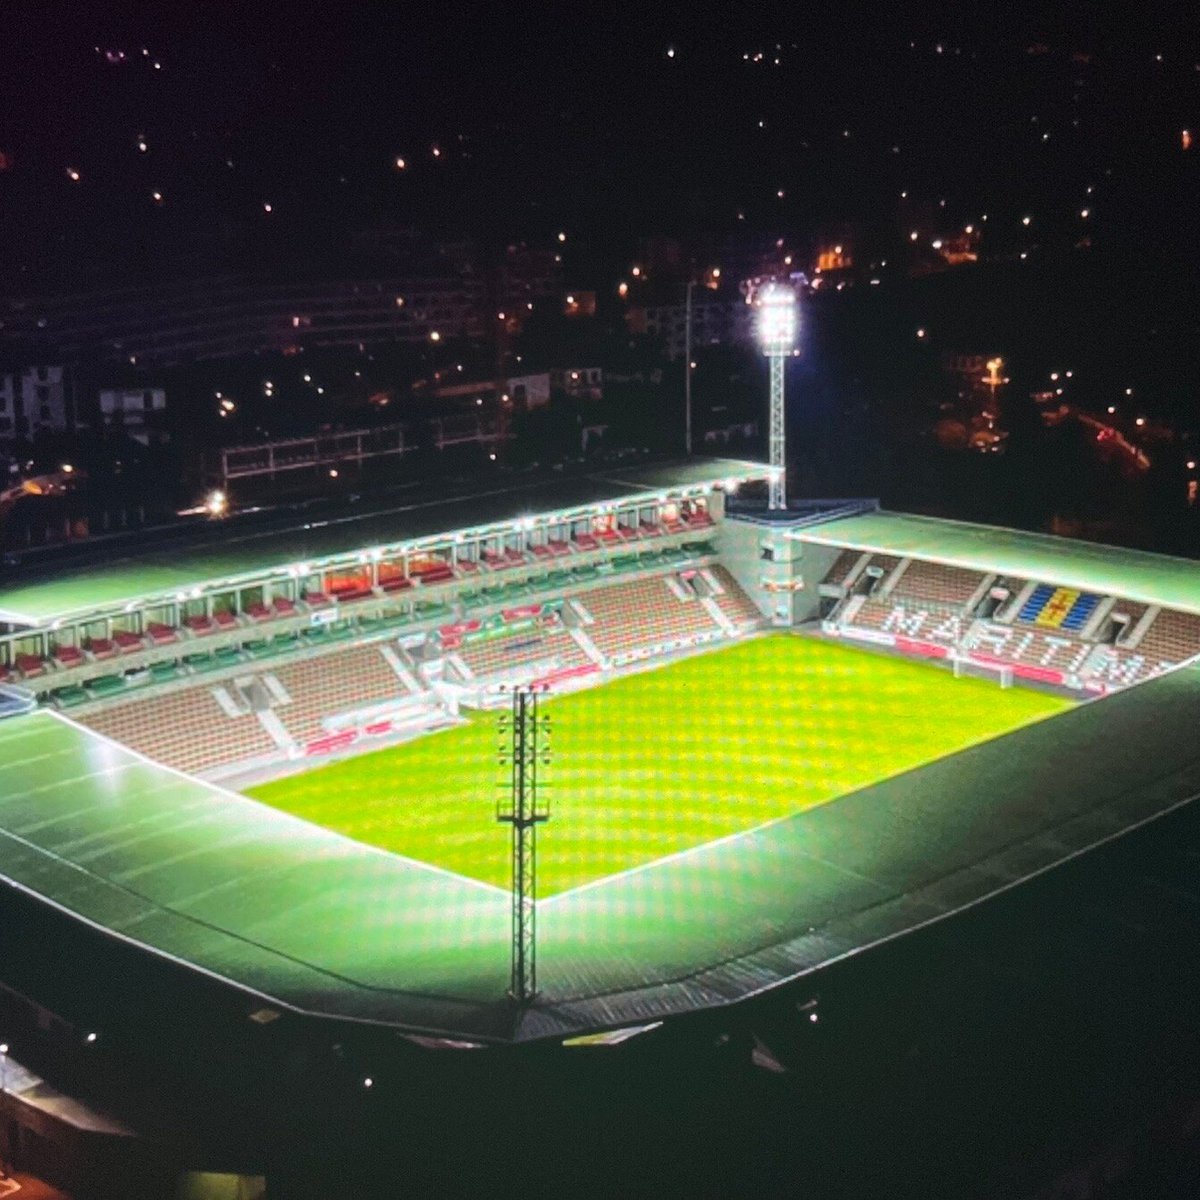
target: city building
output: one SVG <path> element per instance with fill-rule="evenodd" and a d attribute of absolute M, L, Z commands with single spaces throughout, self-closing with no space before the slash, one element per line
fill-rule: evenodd
<path fill-rule="evenodd" d="M 551 388 L 562 391 L 574 399 L 599 400 L 603 399 L 603 370 L 599 367 L 570 368 L 552 369 L 549 373 L 549 383 Z"/>
<path fill-rule="evenodd" d="M 478 336 L 483 332 L 486 287 L 477 276 L 398 276 L 389 278 L 288 281 L 233 275 L 222 277 L 52 298 L 11 300 L 0 304 L 0 341 L 43 347 L 48 355 L 67 361 L 87 359 L 140 366 L 165 366 L 268 352 L 295 353 L 309 347 L 363 347 L 387 343 L 410 343 Z"/>
<path fill-rule="evenodd" d="M 102 425 L 114 429 L 123 429 L 127 435 L 145 445 L 157 440 L 165 440 L 166 436 L 154 415 L 163 413 L 167 405 L 163 388 L 102 388 L 98 393 L 97 401 Z"/>
<path fill-rule="evenodd" d="M 0 375 L 0 443 L 9 443 L 17 439 L 31 439 L 46 431 L 64 431 L 72 427 L 74 417 L 69 378 L 63 366 L 30 366 L 21 370 Z"/>
<path fill-rule="evenodd" d="M 716 297 L 698 288 L 693 296 L 692 319 L 692 344 L 694 348 L 710 345 L 754 346 L 755 342 L 753 310 L 741 297 Z M 630 331 L 661 339 L 666 356 L 674 361 L 685 354 L 687 313 L 683 298 L 676 302 L 631 307 L 626 319 Z"/>

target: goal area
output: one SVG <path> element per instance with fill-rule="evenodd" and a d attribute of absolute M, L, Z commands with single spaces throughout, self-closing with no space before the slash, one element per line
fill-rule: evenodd
<path fill-rule="evenodd" d="M 998 683 L 1003 688 L 1011 687 L 1013 683 L 1014 673 L 1011 665 L 999 662 L 986 661 L 956 654 L 953 659 L 953 673 L 956 678 L 968 677 L 986 679 Z"/>

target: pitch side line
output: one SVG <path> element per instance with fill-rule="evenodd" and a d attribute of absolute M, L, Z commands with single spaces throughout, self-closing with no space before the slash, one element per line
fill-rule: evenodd
<path fill-rule="evenodd" d="M 146 764 L 176 776 L 193 785 L 198 785 L 227 799 L 232 799 L 259 809 L 263 815 L 303 826 L 307 830 L 346 843 L 358 850 L 380 855 L 462 882 L 510 897 L 510 890 L 452 871 L 440 866 L 370 845 L 319 825 L 253 798 L 187 774 L 173 767 L 156 761 L 138 751 L 83 725 L 55 710 L 43 709 L 48 715 L 93 737 L 98 738 Z"/>
<path fill-rule="evenodd" d="M 649 862 L 631 867 L 576 886 L 536 902 L 539 907 L 550 905 L 559 900 L 609 883 L 615 880 L 648 870 L 720 845 L 751 836 L 782 822 L 790 820 L 796 816 L 841 798 L 833 797 L 828 800 L 768 820 L 744 830 L 737 831 L 703 843 L 677 851 Z"/>

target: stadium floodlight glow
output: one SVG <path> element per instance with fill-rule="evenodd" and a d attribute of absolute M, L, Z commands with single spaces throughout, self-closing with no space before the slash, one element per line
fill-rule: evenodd
<path fill-rule="evenodd" d="M 768 356 L 790 355 L 794 347 L 797 329 L 797 301 L 795 292 L 791 286 L 771 280 L 757 292 L 756 302 L 758 309 L 757 336 L 764 353 Z"/>
<path fill-rule="evenodd" d="M 795 345 L 798 328 L 798 301 L 796 284 L 802 280 L 803 276 L 792 276 L 787 279 L 766 278 L 750 280 L 743 286 L 747 301 L 757 309 L 756 331 L 759 343 L 770 364 L 769 428 L 769 461 L 775 472 L 770 479 L 768 506 L 772 511 L 786 509 L 786 467 L 784 372 L 784 361 L 796 353 Z"/>
<path fill-rule="evenodd" d="M 228 497 L 224 491 L 217 489 L 209 493 L 206 499 L 205 507 L 211 517 L 217 518 L 225 515 L 228 510 Z"/>

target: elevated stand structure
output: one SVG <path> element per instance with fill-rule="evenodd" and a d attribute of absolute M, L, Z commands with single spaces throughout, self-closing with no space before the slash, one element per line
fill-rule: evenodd
<path fill-rule="evenodd" d="M 539 768 L 550 765 L 550 717 L 539 713 L 539 693 L 545 690 L 530 686 L 513 688 L 509 709 L 500 715 L 497 722 L 499 738 L 498 761 L 509 777 L 499 784 L 501 791 L 495 818 L 511 827 L 512 884 L 511 907 L 511 978 L 509 994 L 515 1004 L 528 1004 L 537 995 L 536 948 L 536 827 L 549 819 L 549 805 L 543 795 L 544 782 L 539 780 Z"/>

